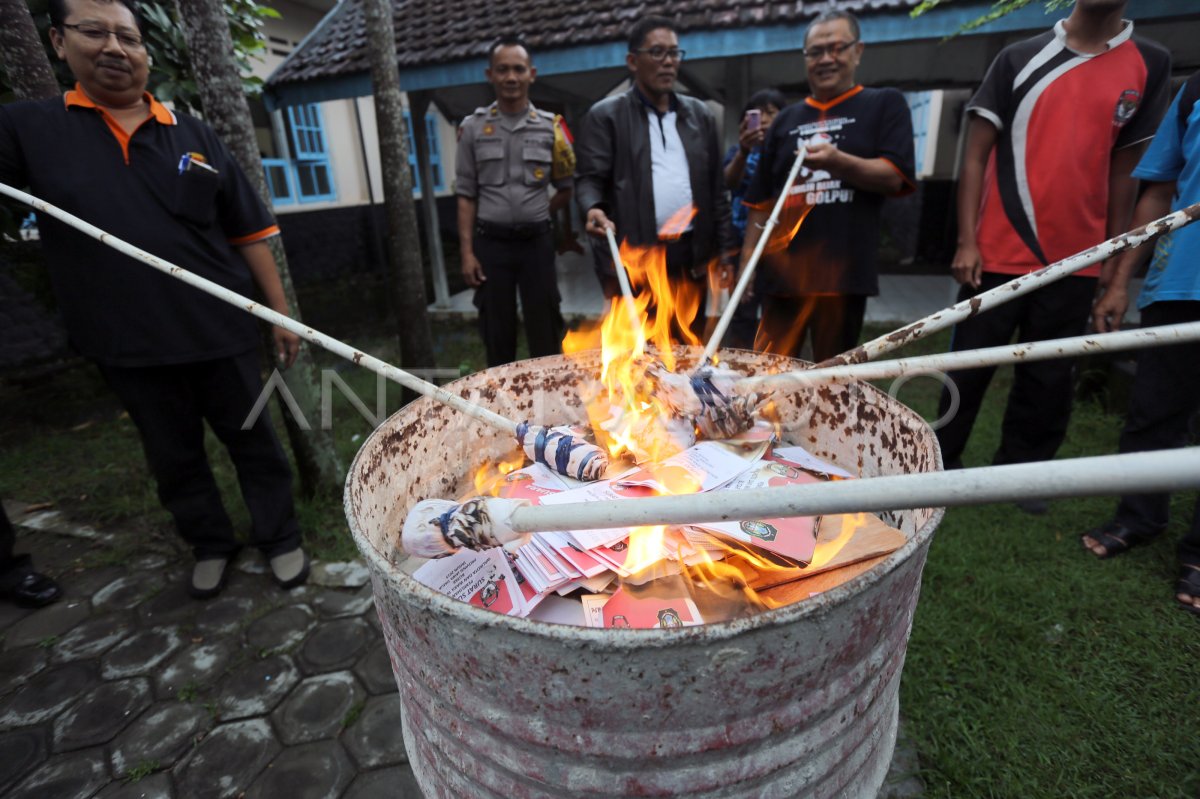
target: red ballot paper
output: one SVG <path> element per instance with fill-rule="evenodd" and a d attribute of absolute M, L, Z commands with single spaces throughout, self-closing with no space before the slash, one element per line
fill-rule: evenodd
<path fill-rule="evenodd" d="M 501 614 L 523 616 L 527 613 L 517 580 L 504 551 L 500 549 L 494 549 L 484 553 L 492 560 L 493 570 L 483 587 L 468 599 L 470 604 Z"/>
<path fill-rule="evenodd" d="M 625 587 L 620 587 L 603 606 L 604 627 L 625 627 L 642 629 L 661 628 L 680 628 L 704 623 L 693 601 L 685 595 L 678 595 L 674 592 L 667 596 L 635 596 Z"/>
<path fill-rule="evenodd" d="M 720 533 L 745 543 L 806 563 L 811 561 L 816 546 L 814 517 L 794 517 L 788 518 L 750 519 L 737 522 L 704 523 L 692 526 L 700 529 Z M 823 482 L 795 464 L 774 457 L 769 460 L 761 461 L 756 468 L 740 476 L 721 490 L 751 490 L 779 486 Z"/>

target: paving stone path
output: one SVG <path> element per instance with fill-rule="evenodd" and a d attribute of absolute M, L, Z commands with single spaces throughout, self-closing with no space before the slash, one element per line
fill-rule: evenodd
<path fill-rule="evenodd" d="M 191 600 L 184 588 L 190 560 L 172 549 L 124 558 L 107 537 L 65 523 L 35 521 L 40 529 L 18 528 L 18 550 L 32 554 L 37 568 L 58 578 L 66 592 L 61 602 L 35 611 L 0 603 L 0 795 L 9 799 L 270 799 L 418 799 L 421 795 L 405 757 L 396 687 L 374 607 L 366 571 L 361 564 L 325 564 L 314 569 L 309 585 L 286 592 L 276 587 L 257 557 L 243 555 L 231 573 L 227 590 L 207 603 Z M 902 740 L 883 799 L 907 799 L 921 795 L 915 752 Z M 20 505 L 9 504 L 10 516 L 21 525 Z"/>

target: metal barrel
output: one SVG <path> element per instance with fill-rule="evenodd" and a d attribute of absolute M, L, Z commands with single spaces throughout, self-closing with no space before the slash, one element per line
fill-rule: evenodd
<path fill-rule="evenodd" d="M 346 518 L 372 573 L 374 593 L 402 702 L 404 738 L 414 773 L 426 797 L 565 799 L 569 797 L 875 797 L 884 780 L 895 745 L 901 672 L 929 542 L 942 514 L 939 508 L 892 512 L 883 518 L 908 534 L 908 543 L 875 568 L 808 600 L 747 618 L 679 630 L 588 629 L 506 617 L 448 598 L 421 585 L 408 576 L 416 566 L 399 552 L 399 534 L 409 506 L 421 499 L 465 495 L 478 466 L 515 449 L 515 441 L 423 398 L 394 414 L 367 439 L 351 466 L 345 497 Z M 939 470 L 941 457 L 932 431 L 915 413 L 867 384 L 848 383 L 803 389 L 774 397 L 785 439 L 864 476 Z M 598 353 L 544 358 L 484 370 L 454 383 L 453 390 L 508 417 L 546 423 L 581 422 L 584 417 L 579 388 L 599 371 Z M 790 359 L 725 349 L 722 361 L 747 375 L 795 369 Z M 698 362 L 700 349 L 679 350 L 683 370 Z"/>

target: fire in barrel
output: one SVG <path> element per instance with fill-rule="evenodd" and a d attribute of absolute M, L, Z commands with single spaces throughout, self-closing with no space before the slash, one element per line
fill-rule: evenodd
<path fill-rule="evenodd" d="M 378 429 L 359 452 L 348 479 L 346 505 L 351 528 L 368 561 L 404 708 L 404 735 L 418 780 L 429 796 L 871 796 L 883 780 L 894 747 L 900 673 L 927 547 L 941 512 L 933 510 L 786 519 L 756 518 L 693 526 L 565 530 L 529 535 L 460 532 L 503 523 L 504 512 L 523 503 L 569 504 L 667 494 L 684 495 L 939 469 L 936 441 L 920 417 L 868 385 L 841 383 L 775 395 L 736 425 L 688 407 L 704 399 L 679 388 L 700 368 L 699 348 L 673 344 L 699 310 L 699 298 L 671 292 L 659 251 L 626 252 L 640 325 L 634 329 L 619 298 L 596 330 L 575 334 L 566 341 L 567 355 L 488 369 L 451 386 L 503 415 L 586 429 L 609 454 L 609 469 L 598 482 L 578 483 L 529 460 L 502 433 L 472 425 L 449 409 L 423 400 L 404 408 Z M 796 363 L 776 356 L 724 350 L 721 367 L 737 377 L 795 369 Z M 446 556 L 430 560 L 405 556 L 398 533 L 407 524 L 405 543 L 432 535 Z M 412 512 L 430 498 L 441 501 L 439 513 Z M 707 386 L 721 392 L 724 373 L 708 373 Z"/>

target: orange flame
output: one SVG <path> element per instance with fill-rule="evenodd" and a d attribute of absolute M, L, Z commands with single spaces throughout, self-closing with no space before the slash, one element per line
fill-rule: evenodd
<path fill-rule="evenodd" d="M 522 466 L 526 458 L 522 451 L 518 450 L 492 462 L 488 462 L 480 466 L 476 472 L 473 481 L 476 490 L 472 496 L 499 496 L 504 485 L 506 476 Z"/>
<path fill-rule="evenodd" d="M 693 220 L 697 213 L 696 206 L 688 204 L 675 211 L 664 223 L 658 232 L 659 240 L 677 240 L 690 228 Z"/>
<path fill-rule="evenodd" d="M 855 531 L 866 524 L 866 515 L 862 513 L 840 515 L 841 529 L 838 535 L 831 540 L 823 541 L 818 539 L 809 568 L 821 567 L 833 561 L 854 535 Z"/>

